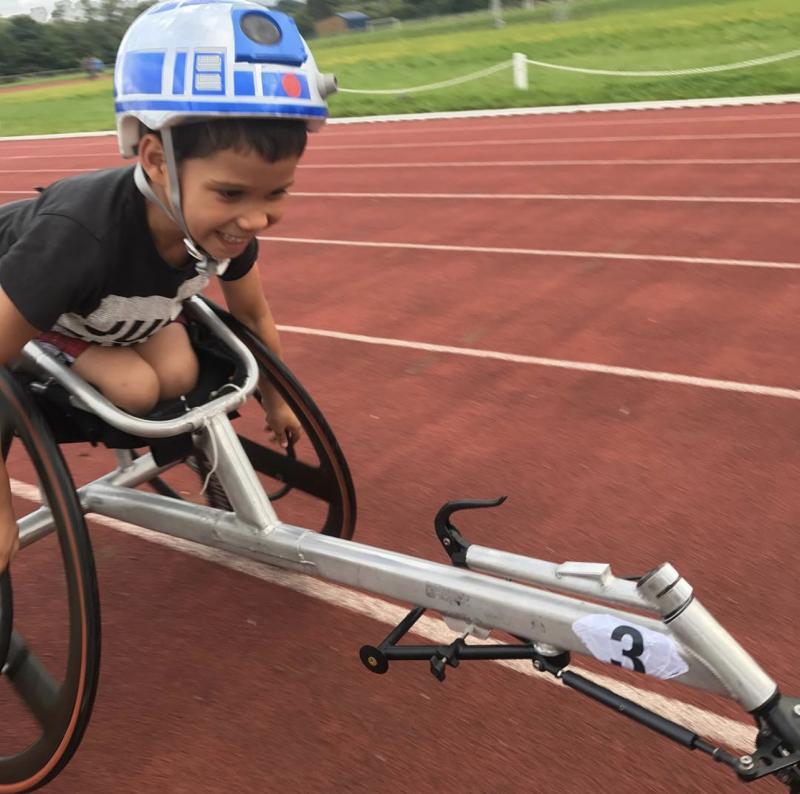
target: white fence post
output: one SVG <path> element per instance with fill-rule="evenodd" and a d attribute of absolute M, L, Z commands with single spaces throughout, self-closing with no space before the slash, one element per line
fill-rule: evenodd
<path fill-rule="evenodd" d="M 502 0 L 489 0 L 489 12 L 493 18 L 495 28 L 504 27 L 505 23 L 503 16 Z"/>
<path fill-rule="evenodd" d="M 523 53 L 515 52 L 512 56 L 513 77 L 514 85 L 517 89 L 524 90 L 528 90 L 528 77 L 527 56 Z"/>

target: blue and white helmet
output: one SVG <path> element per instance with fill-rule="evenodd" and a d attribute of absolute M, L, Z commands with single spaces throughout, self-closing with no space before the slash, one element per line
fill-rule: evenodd
<path fill-rule="evenodd" d="M 151 130 L 163 130 L 182 123 L 228 116 L 303 119 L 311 131 L 320 129 L 328 115 L 325 98 L 337 89 L 333 75 L 321 75 L 292 18 L 248 0 L 167 0 L 150 7 L 131 24 L 120 45 L 115 68 L 115 107 L 120 151 L 124 157 L 133 157 L 140 134 L 139 121 Z"/>

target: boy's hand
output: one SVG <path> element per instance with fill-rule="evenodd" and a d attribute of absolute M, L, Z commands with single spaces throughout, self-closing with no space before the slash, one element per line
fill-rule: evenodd
<path fill-rule="evenodd" d="M 270 440 L 279 444 L 282 448 L 287 448 L 290 439 L 294 444 L 302 437 L 302 426 L 293 412 L 286 402 L 275 394 L 274 396 L 262 403 L 266 414 L 266 428 L 270 435 Z"/>
<path fill-rule="evenodd" d="M 4 571 L 13 557 L 17 552 L 19 548 L 19 531 L 17 525 L 13 518 L 9 521 L 0 521 L 0 572 Z"/>

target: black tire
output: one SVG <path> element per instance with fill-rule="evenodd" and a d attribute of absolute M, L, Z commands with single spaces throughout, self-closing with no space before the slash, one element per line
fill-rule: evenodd
<path fill-rule="evenodd" d="M 2 678 L 7 681 L 33 716 L 42 734 L 19 753 L 6 755 L 0 745 L 0 794 L 16 794 L 33 790 L 48 783 L 62 771 L 77 749 L 90 719 L 97 687 L 100 657 L 100 618 L 98 590 L 91 545 L 72 479 L 48 426 L 31 399 L 7 370 L 0 368 L 0 447 L 4 460 L 19 444 L 35 469 L 44 498 L 53 513 L 61 559 L 57 564 L 63 571 L 69 620 L 66 662 L 62 681 L 56 681 L 16 629 L 12 632 L 7 661 Z M 23 548 L 11 567 L 22 566 Z M 19 590 L 19 580 L 15 575 L 15 585 Z"/>

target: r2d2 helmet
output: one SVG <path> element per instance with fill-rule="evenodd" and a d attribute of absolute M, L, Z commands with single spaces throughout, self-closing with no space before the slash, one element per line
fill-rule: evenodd
<path fill-rule="evenodd" d="M 291 18 L 249 0 L 165 0 L 149 8 L 133 22 L 120 44 L 115 69 L 115 107 L 120 151 L 124 157 L 133 157 L 140 134 L 139 121 L 151 130 L 163 130 L 179 124 L 222 117 L 282 118 L 304 120 L 311 131 L 320 129 L 328 115 L 325 98 L 337 89 L 333 75 L 322 75 Z"/>

